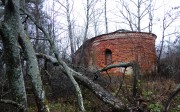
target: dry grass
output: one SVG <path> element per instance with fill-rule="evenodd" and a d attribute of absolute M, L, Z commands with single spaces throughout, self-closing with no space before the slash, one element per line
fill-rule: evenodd
<path fill-rule="evenodd" d="M 160 112 L 163 110 L 163 106 L 168 97 L 172 91 L 176 88 L 177 82 L 176 82 L 172 79 L 168 79 L 160 77 L 154 77 L 149 76 L 145 77 L 142 77 L 142 79 L 139 83 L 139 95 L 145 100 L 144 104 L 146 105 L 146 110 L 150 112 Z M 128 105 L 132 106 L 134 102 L 133 103 L 134 99 L 132 97 L 132 78 L 130 77 L 125 77 L 125 79 L 119 92 L 118 95 L 117 94 L 118 89 L 122 82 L 122 77 L 115 78 L 111 77 L 113 81 L 112 80 L 113 83 L 106 84 L 104 87 L 110 91 L 114 95 L 115 95 L 127 105 Z M 84 104 L 87 111 L 88 112 L 95 112 L 104 111 L 108 112 L 109 107 L 103 103 L 98 99 L 88 90 L 82 87 L 84 100 Z M 78 110 L 77 102 L 76 98 L 72 98 L 72 100 L 67 102 L 65 98 L 58 98 L 62 100 L 50 101 L 50 108 L 51 112 L 77 112 Z M 170 112 L 180 112 L 180 95 L 178 95 L 173 101 L 170 108 Z M 29 108 L 29 112 L 35 112 L 37 111 L 34 107 L 30 107 L 32 108 Z"/>

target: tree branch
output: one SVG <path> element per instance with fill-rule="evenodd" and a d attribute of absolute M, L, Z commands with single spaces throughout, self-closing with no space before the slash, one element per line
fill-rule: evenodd
<path fill-rule="evenodd" d="M 80 84 L 86 87 L 94 93 L 100 100 L 114 108 L 120 110 L 124 110 L 122 111 L 126 110 L 126 108 L 124 104 L 116 98 L 110 93 L 102 88 L 99 84 L 95 84 L 92 80 L 88 79 L 85 75 L 80 74 L 80 73 L 75 71 L 69 67 L 68 66 L 68 70 L 71 71 L 73 76 L 79 83 Z M 37 57 L 46 59 L 51 62 L 53 63 L 57 63 L 57 60 L 53 57 L 48 55 L 42 54 L 37 54 L 36 53 Z M 61 65 L 59 63 L 61 70 L 65 71 Z M 127 64 L 123 64 L 120 66 L 124 66 Z M 94 75 L 93 73 L 92 75 Z"/>
<path fill-rule="evenodd" d="M 120 64 L 115 64 L 109 65 L 104 68 L 99 70 L 99 72 L 107 71 L 109 69 L 113 68 L 122 67 L 126 68 L 132 66 L 134 64 L 132 63 L 118 63 Z"/>
<path fill-rule="evenodd" d="M 19 9 L 28 16 L 29 16 L 29 17 L 36 26 L 42 31 L 49 42 L 51 48 L 58 62 L 61 66 L 64 71 L 73 84 L 75 88 L 77 94 L 78 100 L 78 104 L 80 111 L 85 111 L 85 108 L 84 107 L 82 94 L 80 88 L 78 84 L 74 78 L 72 74 L 72 72 L 64 61 L 63 62 L 59 55 L 56 49 L 55 45 L 50 36 L 41 25 L 39 25 L 31 15 L 32 14 L 30 14 L 26 11 L 22 9 Z"/>
<path fill-rule="evenodd" d="M 177 86 L 175 91 L 170 95 L 166 103 L 164 112 L 168 112 L 170 105 L 174 97 L 176 97 L 176 94 L 177 96 L 180 91 L 180 84 L 177 85 L 179 86 Z"/>
<path fill-rule="evenodd" d="M 37 106 L 38 107 L 38 111 L 45 112 L 49 112 L 49 107 L 48 107 L 45 95 L 45 91 L 43 90 L 43 86 L 40 73 L 38 66 L 37 57 L 36 59 L 35 52 L 32 45 L 31 44 L 29 39 L 26 34 L 25 34 L 22 29 L 22 31 L 19 37 L 19 43 L 23 49 L 23 51 L 24 51 L 27 58 L 27 74 L 30 76 L 32 84 L 33 89 L 33 93 L 35 97 Z"/>
<path fill-rule="evenodd" d="M 0 103 L 5 104 L 9 104 L 13 106 L 18 108 L 19 110 L 20 108 L 20 112 L 25 112 L 26 108 L 25 110 L 24 106 L 14 101 L 6 99 L 0 99 Z"/>

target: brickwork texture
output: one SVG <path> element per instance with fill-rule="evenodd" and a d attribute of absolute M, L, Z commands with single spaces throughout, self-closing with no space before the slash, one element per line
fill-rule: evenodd
<path fill-rule="evenodd" d="M 104 67 L 105 67 L 110 64 L 117 64 L 121 62 L 130 62 L 134 61 L 138 62 L 138 63 L 140 67 L 140 72 L 143 74 L 153 72 L 156 68 L 156 60 L 155 43 L 156 35 L 151 33 L 139 32 L 123 31 L 117 31 L 110 33 L 101 35 L 88 40 L 77 50 L 74 56 L 73 63 L 78 66 L 82 66 L 92 71 L 95 71 Z M 113 75 L 120 75 L 124 72 L 124 68 L 115 68 L 110 70 L 107 72 Z M 128 67 L 125 72 L 127 75 L 131 75 L 133 72 L 131 67 Z"/>

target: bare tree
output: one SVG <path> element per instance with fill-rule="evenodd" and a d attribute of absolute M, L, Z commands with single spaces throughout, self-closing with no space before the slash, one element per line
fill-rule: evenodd
<path fill-rule="evenodd" d="M 84 86 L 94 93 L 97 97 L 105 103 L 111 106 L 115 109 L 119 110 L 120 111 L 127 111 L 128 109 L 121 101 L 116 98 L 110 93 L 103 88 L 98 84 L 95 83 L 84 75 L 80 73 L 75 71 L 69 67 L 65 65 L 67 70 L 72 72 L 71 74 L 79 83 L 80 84 Z M 68 73 L 64 68 L 62 64 L 62 63 L 66 64 L 62 61 L 61 62 L 56 59 L 58 58 L 54 58 L 54 57 L 43 54 L 36 54 L 38 58 L 43 58 L 51 62 L 55 65 L 56 65 L 60 66 L 61 70 L 63 70 L 68 76 Z M 98 72 L 102 72 L 112 68 L 121 67 L 125 67 L 134 66 L 134 64 L 132 63 L 118 63 L 120 64 L 109 65 L 106 67 L 97 71 Z M 137 89 L 137 88 L 138 87 L 134 88 Z"/>
<path fill-rule="evenodd" d="M 64 13 L 65 11 L 67 23 L 68 25 L 68 35 L 70 42 L 71 55 L 71 59 L 72 59 L 74 52 L 75 48 L 73 47 L 75 47 L 74 42 L 73 31 L 72 26 L 72 22 L 71 13 L 73 9 L 73 6 L 74 2 L 70 8 L 70 4 L 69 0 L 66 0 L 66 5 L 65 5 L 59 1 L 56 1 L 65 9 Z"/>
<path fill-rule="evenodd" d="M 85 29 L 83 38 L 84 40 L 83 41 L 84 43 L 87 39 L 87 34 L 89 26 L 89 20 L 90 16 L 89 18 L 90 13 L 89 15 L 90 11 L 90 7 L 91 5 L 90 4 L 92 3 L 89 3 L 89 0 L 86 0 L 87 4 L 86 2 L 86 16 Z"/>
<path fill-rule="evenodd" d="M 58 52 L 57 46 L 55 46 L 55 42 L 52 37 L 51 33 L 45 28 L 37 21 L 26 11 L 22 7 L 21 12 L 28 17 L 36 26 L 38 32 L 42 32 L 44 37 L 43 40 L 48 40 L 50 46 L 55 57 L 55 58 L 51 56 L 43 54 L 37 53 L 36 55 L 33 47 L 28 37 L 24 31 L 23 26 L 20 20 L 20 16 L 19 9 L 20 8 L 19 1 L 21 0 L 7 0 L 5 10 L 5 17 L 4 21 L 0 25 L 0 35 L 2 36 L 5 52 L 7 69 L 7 73 L 12 89 L 13 96 L 13 101 L 9 100 L 0 100 L 0 103 L 9 104 L 13 105 L 23 111 L 26 111 L 27 105 L 26 93 L 24 85 L 24 81 L 22 71 L 20 60 L 20 50 L 23 51 L 27 66 L 27 74 L 30 76 L 33 88 L 32 88 L 35 98 L 39 112 L 48 112 L 49 110 L 43 87 L 39 69 L 38 64 L 36 57 L 40 58 L 44 58 L 52 62 L 52 63 L 56 63 L 63 72 L 71 81 L 75 87 L 78 100 L 79 110 L 81 111 L 85 111 L 83 99 L 81 91 L 79 84 L 81 84 L 87 88 L 97 96 L 100 100 L 114 108 L 120 111 L 126 111 L 130 110 L 129 105 L 124 104 L 122 101 L 114 97 L 111 93 L 107 91 L 98 84 L 95 83 L 84 75 L 74 70 L 67 65 L 60 56 Z M 96 2 L 88 0 L 86 7 L 89 14 L 86 18 L 88 25 L 87 23 L 85 27 L 84 38 L 84 42 L 87 38 L 87 34 L 90 21 L 94 21 L 95 34 L 97 34 L 96 30 L 97 32 L 98 21 L 95 21 L 97 16 L 101 13 L 93 13 L 95 6 Z M 124 67 L 126 68 L 130 66 L 137 67 L 133 69 L 135 74 L 134 77 L 133 96 L 136 97 L 138 92 L 138 84 L 139 76 L 138 66 L 136 66 L 132 63 L 120 63 L 116 65 L 109 65 L 104 68 L 96 71 L 99 72 L 106 71 L 111 68 L 118 67 Z M 139 22 L 137 21 L 131 26 L 133 30 L 138 31 L 142 31 L 141 22 L 140 24 L 142 18 L 138 18 Z M 70 28 L 72 32 L 72 24 L 70 10 L 66 11 L 70 16 L 66 15 L 67 19 L 67 22 L 70 22 L 70 27 L 68 23 L 68 29 Z M 152 31 L 152 23 L 149 23 L 148 28 L 149 26 L 149 31 Z M 70 1 L 66 0 L 66 6 L 62 5 L 64 7 L 69 7 L 68 2 Z M 179 85 L 175 92 L 176 96 L 179 91 Z M 163 29 L 166 28 L 165 31 L 168 29 L 164 26 L 168 26 L 168 24 L 163 24 Z M 142 3 L 142 0 L 138 0 L 138 4 Z M 152 18 L 152 14 L 149 14 L 149 18 L 153 19 Z M 143 14 L 139 13 L 140 17 L 146 13 Z M 129 22 L 132 22 L 133 18 L 131 18 Z M 142 12 L 139 8 L 137 11 Z M 92 76 L 96 73 L 91 73 Z M 170 102 L 174 96 L 169 100 Z M 32 2 L 36 4 L 36 1 Z M 164 19 L 163 23 L 166 23 Z M 106 30 L 108 33 L 108 28 Z M 152 9 L 147 9 L 150 10 Z M 167 16 L 170 17 L 172 16 Z"/>
<path fill-rule="evenodd" d="M 84 39 L 83 42 L 85 42 L 88 38 L 87 37 L 89 26 L 89 25 L 93 19 L 93 11 L 96 11 L 94 9 L 96 5 L 97 1 L 98 0 L 86 0 L 86 3 L 84 7 L 85 11 L 85 15 L 86 13 L 85 18 L 85 25 L 83 39 Z"/>
<path fill-rule="evenodd" d="M 49 110 L 46 100 L 45 93 L 42 86 L 42 82 L 38 66 L 37 59 L 36 59 L 34 50 L 31 43 L 28 38 L 24 31 L 22 23 L 20 17 L 20 10 L 19 12 L 20 6 L 20 0 L 7 0 L 5 4 L 5 18 L 0 29 L 1 34 L 3 38 L 3 43 L 6 48 L 5 49 L 7 56 L 7 60 L 6 65 L 7 63 L 7 71 L 9 78 L 10 84 L 12 89 L 13 99 L 24 106 L 26 110 L 26 94 L 24 85 L 24 81 L 22 73 L 22 69 L 20 63 L 19 49 L 23 50 L 26 56 L 27 62 L 27 73 L 31 78 L 33 91 L 36 101 L 38 109 L 39 112 L 48 112 Z"/>
<path fill-rule="evenodd" d="M 104 3 L 104 11 L 105 23 L 106 33 L 108 33 L 108 27 L 107 14 L 107 0 L 105 0 Z"/>
<path fill-rule="evenodd" d="M 99 33 L 99 26 L 98 28 L 100 21 L 99 19 L 100 17 L 103 13 L 104 12 L 100 9 L 94 9 L 93 14 L 92 12 L 93 16 L 93 24 L 95 36 L 97 36 Z"/>
<path fill-rule="evenodd" d="M 83 111 L 81 112 L 85 111 L 84 105 L 83 102 L 82 94 L 80 88 L 78 84 L 72 75 L 72 71 L 70 70 L 69 69 L 69 68 L 65 62 L 61 59 L 59 54 L 58 53 L 57 49 L 56 49 L 54 41 L 53 42 L 49 34 L 50 33 L 47 33 L 43 27 L 39 25 L 31 15 L 27 12 L 23 10 L 22 11 L 26 14 L 28 15 L 26 16 L 30 16 L 29 17 L 39 29 L 43 32 L 45 36 L 48 40 L 50 44 L 54 54 L 58 62 L 63 68 L 65 71 L 64 71 L 67 75 L 69 79 L 70 79 L 74 86 L 76 90 L 76 95 L 77 93 L 79 107 L 80 111 Z"/>
<path fill-rule="evenodd" d="M 5 61 L 7 67 L 6 71 L 9 81 L 11 89 L 12 100 L 24 106 L 24 111 L 26 111 L 27 107 L 27 100 L 25 88 L 23 75 L 21 65 L 20 56 L 20 52 L 21 48 L 19 45 L 18 40 L 20 29 L 19 24 L 21 23 L 19 13 L 19 4 L 20 4 L 19 0 L 8 0 L 5 4 L 5 15 L 4 20 L 1 24 L 0 31 L 0 33 L 2 37 L 5 53 L 6 60 Z"/>
<path fill-rule="evenodd" d="M 89 27 L 90 21 L 92 21 L 93 12 L 96 4 L 97 2 L 97 0 L 86 0 L 85 11 L 86 16 L 85 17 L 85 27 L 83 37 L 83 43 L 87 40 L 88 40 L 87 36 Z M 84 45 L 82 45 L 82 47 L 80 55 L 80 59 L 78 63 L 79 66 L 82 60 L 82 58 L 84 54 Z"/>
<path fill-rule="evenodd" d="M 149 32 L 153 31 L 152 30 L 152 24 L 153 18 L 152 13 L 154 9 L 151 7 L 153 7 L 152 2 L 152 0 L 149 1 L 145 0 L 138 0 L 134 1 L 134 0 L 127 1 L 123 0 L 119 0 L 120 6 L 117 7 L 119 7 L 120 17 L 123 20 L 120 23 L 127 25 L 132 31 L 136 31 L 141 32 L 141 30 L 145 30 L 145 29 L 149 28 Z M 148 25 L 143 25 L 145 24 L 144 22 L 142 26 L 142 20 L 144 19 L 146 19 L 150 22 L 146 23 Z M 148 16 L 149 14 L 149 18 L 148 20 Z"/>
<path fill-rule="evenodd" d="M 148 2 L 149 6 L 148 9 L 149 21 L 148 30 L 149 28 L 149 33 L 152 33 L 153 21 L 153 13 L 155 9 L 154 8 L 153 3 L 152 5 L 153 1 L 154 0 L 149 0 L 149 4 Z"/>
<path fill-rule="evenodd" d="M 161 21 L 162 22 L 162 26 L 160 27 L 162 27 L 162 31 L 161 44 L 159 49 L 157 62 L 158 64 L 158 71 L 160 71 L 161 59 L 164 47 L 165 41 L 165 37 L 172 36 L 178 33 L 179 32 L 173 31 L 171 33 L 167 33 L 167 31 L 176 21 L 180 16 L 179 13 L 180 12 L 172 9 L 169 11 L 165 12 L 164 16 Z"/>
<path fill-rule="evenodd" d="M 39 0 L 35 1 L 35 5 L 34 14 L 37 22 L 39 23 L 40 17 L 39 3 L 39 1 L 37 1 Z M 38 50 L 38 47 L 40 35 L 39 34 L 39 30 L 36 26 L 35 32 L 36 30 L 36 37 L 34 45 L 35 50 L 39 51 Z"/>
<path fill-rule="evenodd" d="M 55 57 L 55 58 L 52 57 L 47 55 L 41 54 L 37 54 L 37 56 L 41 58 L 45 58 L 47 60 L 51 61 L 53 63 L 57 63 L 54 65 L 59 65 L 62 71 L 70 78 L 76 89 L 76 90 L 78 97 L 79 103 L 79 107 L 80 111 L 84 111 L 82 103 L 83 102 L 82 100 L 81 91 L 77 83 L 76 84 L 76 80 L 80 83 L 78 84 L 81 84 L 88 88 L 89 89 L 100 99 L 104 102 L 110 105 L 114 108 L 120 110 L 127 110 L 126 106 L 120 101 L 113 96 L 108 92 L 101 87 L 100 85 L 96 84 L 92 81 L 90 80 L 85 76 L 80 73 L 73 70 L 72 68 L 68 67 L 66 63 L 62 60 L 57 52 L 54 42 L 51 39 L 49 33 L 46 32 L 44 28 L 37 24 L 36 22 L 30 14 L 24 11 L 25 15 L 26 13 L 34 23 L 35 24 L 37 25 L 39 29 L 43 32 L 45 36 L 48 40 L 53 49 Z M 112 66 L 111 65 L 106 68 L 98 71 L 106 71 L 104 70 L 109 69 L 115 67 L 124 67 L 133 66 L 132 63 L 120 63 L 120 64 Z M 75 80 L 74 80 L 74 78 L 77 79 Z"/>

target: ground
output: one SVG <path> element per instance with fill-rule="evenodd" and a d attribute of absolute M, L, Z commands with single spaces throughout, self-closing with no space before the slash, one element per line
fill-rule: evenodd
<path fill-rule="evenodd" d="M 115 95 L 121 100 L 128 105 L 132 107 L 136 105 L 137 107 L 144 108 L 148 111 L 151 112 L 160 112 L 163 110 L 163 106 L 165 103 L 168 97 L 175 88 L 177 84 L 179 82 L 171 78 L 167 78 L 159 76 L 147 76 L 149 75 L 142 77 L 141 81 L 138 82 L 139 86 L 139 97 L 144 101 L 140 102 L 136 100 L 135 99 L 135 104 L 131 97 L 132 95 L 132 78 L 128 76 L 129 77 L 125 77 L 125 79 L 122 85 L 122 77 L 119 76 L 118 79 L 116 76 L 116 81 L 114 80 L 103 86 L 110 91 L 114 95 Z M 78 110 L 77 101 L 75 97 L 75 95 L 71 95 L 67 98 L 68 97 L 60 97 L 54 100 L 50 100 L 49 104 L 50 106 L 51 112 L 77 112 Z M 107 112 L 111 112 L 111 108 L 106 105 L 99 100 L 88 90 L 83 87 L 82 86 L 84 101 L 85 107 L 87 111 L 88 112 L 100 112 L 98 111 Z M 174 99 L 171 104 L 169 112 L 179 112 L 180 110 L 180 95 L 179 95 L 174 98 Z M 29 112 L 36 112 L 36 108 L 33 106 L 29 108 Z M 101 77 L 102 79 L 106 79 L 106 82 L 108 82 L 110 78 L 106 77 Z M 120 85 L 121 87 L 120 91 L 118 91 Z M 115 78 L 111 77 L 111 81 Z M 103 82 L 99 83 L 103 85 Z M 100 81 L 102 80 L 96 80 L 98 81 L 96 82 Z"/>

